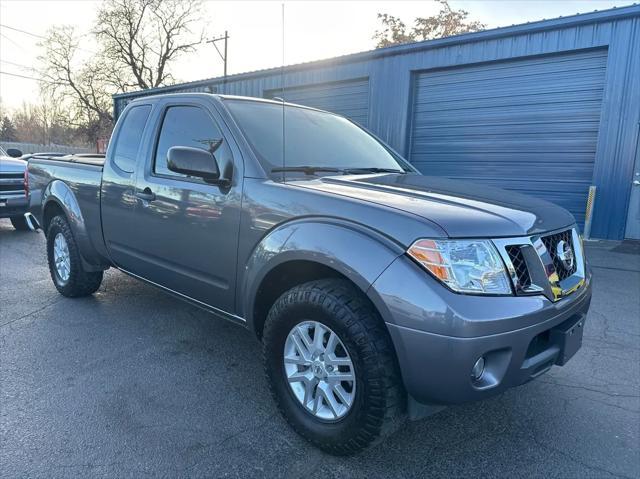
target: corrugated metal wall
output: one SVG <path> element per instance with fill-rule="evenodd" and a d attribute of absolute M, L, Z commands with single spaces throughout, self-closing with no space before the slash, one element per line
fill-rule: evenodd
<path fill-rule="evenodd" d="M 570 55 L 574 52 L 592 49 L 608 53 L 599 60 L 606 63 L 600 117 L 595 150 L 593 154 L 593 131 L 586 133 L 591 150 L 577 161 L 582 189 L 589 177 L 586 155 L 593 155 L 592 172 L 590 183 L 599 187 L 593 217 L 592 237 L 619 239 L 624 237 L 634 158 L 640 120 L 640 5 L 617 9 L 463 35 L 414 44 L 409 44 L 284 68 L 284 86 L 280 68 L 230 76 L 226 83 L 220 78 L 114 96 L 114 109 L 117 116 L 128 100 L 138 96 L 179 91 L 200 91 L 262 97 L 284 87 L 285 91 L 300 91 L 338 82 L 346 82 L 368 78 L 368 127 L 404 155 L 411 157 L 414 83 L 422 72 L 494 62 L 513 61 L 529 62 L 552 55 Z M 573 211 L 579 215 L 580 207 L 575 196 L 566 200 Z M 447 148 L 460 149 L 461 134 L 453 137 Z M 531 169 L 548 167 L 548 156 L 543 156 Z M 535 82 L 523 79 L 524 88 L 536 88 Z M 569 190 L 573 184 L 568 180 L 556 187 L 558 194 L 563 184 Z M 564 155 L 560 162 L 570 162 L 575 152 Z M 565 165 L 564 171 L 573 171 Z M 521 181 L 527 181 L 523 173 Z"/>
<path fill-rule="evenodd" d="M 470 180 L 527 194 L 557 203 L 572 212 L 579 223 L 583 224 L 586 199 L 593 175 L 607 58 L 607 49 L 565 54 L 557 54 L 417 73 L 414 81 L 413 106 L 409 160 L 425 174 Z"/>
<path fill-rule="evenodd" d="M 292 88 L 268 90 L 264 92 L 264 98 L 270 98 L 279 97 L 288 102 L 300 104 L 340 114 L 366 127 L 368 126 L 369 106 L 369 89 L 368 78 L 349 81 L 315 84 L 308 86 Z"/>

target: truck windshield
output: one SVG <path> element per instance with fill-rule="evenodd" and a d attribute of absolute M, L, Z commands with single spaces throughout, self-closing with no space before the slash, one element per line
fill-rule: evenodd
<path fill-rule="evenodd" d="M 371 135 L 348 120 L 334 114 L 293 106 L 285 106 L 284 117 L 285 128 L 283 132 L 283 106 L 272 103 L 242 100 L 226 100 L 225 104 L 229 110 L 267 172 L 298 171 L 308 174 L 345 172 L 350 174 L 387 171 L 403 173 L 407 170 L 393 154 Z M 285 161 L 283 165 L 283 133 L 285 144 Z"/>

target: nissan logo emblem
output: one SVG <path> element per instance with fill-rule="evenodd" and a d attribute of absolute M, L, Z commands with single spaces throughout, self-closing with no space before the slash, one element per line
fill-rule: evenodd
<path fill-rule="evenodd" d="M 574 262 L 574 254 L 570 244 L 563 240 L 562 240 L 557 243 L 556 250 L 556 256 L 561 262 L 564 268 L 569 271 L 573 268 Z"/>

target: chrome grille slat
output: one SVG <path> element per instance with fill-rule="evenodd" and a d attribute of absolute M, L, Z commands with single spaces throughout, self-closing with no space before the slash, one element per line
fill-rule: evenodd
<path fill-rule="evenodd" d="M 541 239 L 551 256 L 555 270 L 558 275 L 560 282 L 574 274 L 576 270 L 576 264 L 575 260 L 570 270 L 566 268 L 558 257 L 557 252 L 557 246 L 560 241 L 564 241 L 569 244 L 575 255 L 575 249 L 573 245 L 571 230 L 567 230 L 562 232 L 546 236 L 542 236 Z"/>
<path fill-rule="evenodd" d="M 7 199 L 25 196 L 24 173 L 6 173 L 0 172 L 0 198 Z"/>
<path fill-rule="evenodd" d="M 526 262 L 522 253 L 521 246 L 519 245 L 510 245 L 505 248 L 513 265 L 518 281 L 518 283 L 521 289 L 527 289 L 531 284 L 531 280 Z"/>
<path fill-rule="evenodd" d="M 581 241 L 575 228 L 569 228 L 540 235 L 512 238 L 502 238 L 493 240 L 504 262 L 512 282 L 516 295 L 542 294 L 552 301 L 556 301 L 578 289 L 585 283 L 585 265 Z M 573 254 L 573 264 L 567 264 L 567 245 Z M 560 255 L 564 251 L 564 260 L 558 257 L 559 241 L 564 241 L 566 245 L 560 245 Z"/>

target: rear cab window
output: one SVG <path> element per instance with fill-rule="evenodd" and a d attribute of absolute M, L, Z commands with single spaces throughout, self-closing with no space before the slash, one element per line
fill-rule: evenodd
<path fill-rule="evenodd" d="M 113 163 L 121 170 L 128 173 L 133 173 L 135 167 L 138 151 L 140 147 L 143 132 L 151 109 L 150 105 L 133 106 L 127 113 L 120 128 L 116 142 L 113 157 Z"/>

